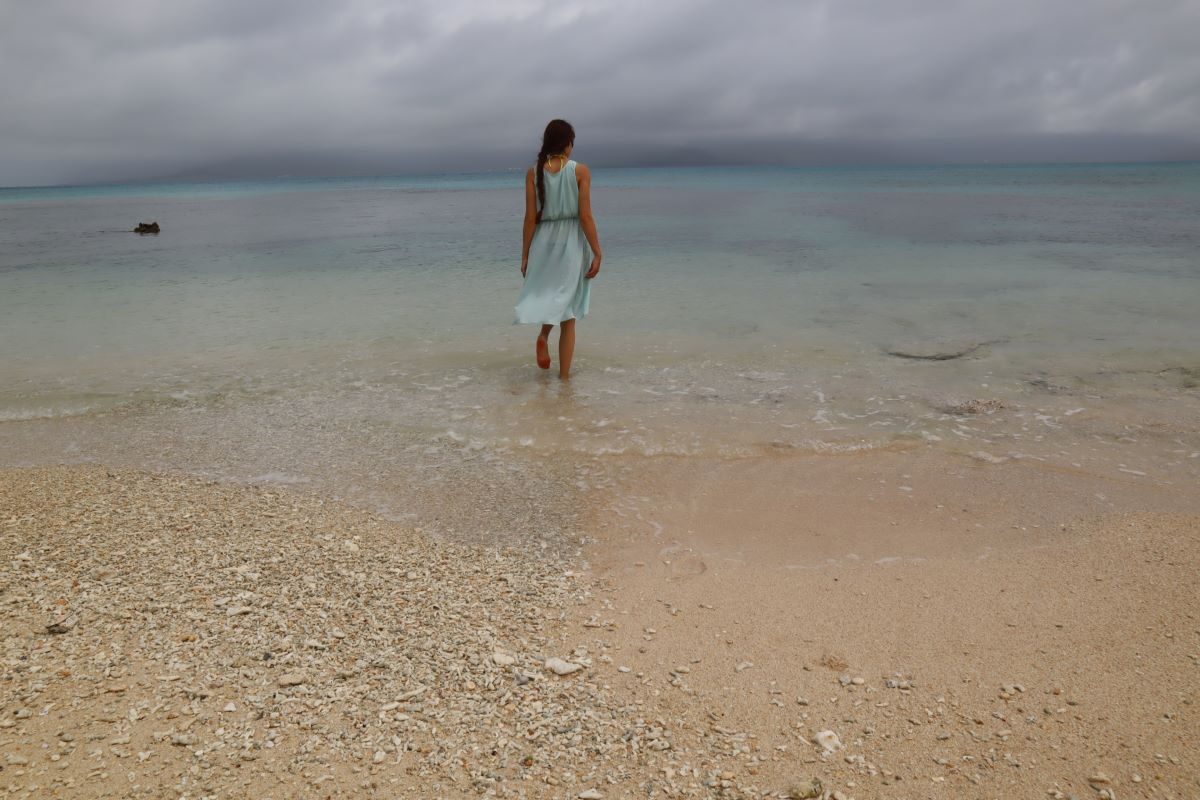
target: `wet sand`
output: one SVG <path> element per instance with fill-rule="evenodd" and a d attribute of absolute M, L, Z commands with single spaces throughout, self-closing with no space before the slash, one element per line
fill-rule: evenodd
<path fill-rule="evenodd" d="M 730 790 L 750 795 L 817 780 L 848 797 L 1101 797 L 1193 797 L 1200 793 L 1200 608 L 1200 520 L 1197 495 L 1179 487 L 1147 486 L 1121 476 L 1107 480 L 1024 461 L 995 465 L 960 457 L 900 452 L 831 458 L 771 458 L 704 462 L 664 459 L 626 475 L 644 500 L 603 512 L 595 569 L 605 587 L 579 615 L 579 624 L 601 625 L 592 645 L 604 642 L 620 667 L 613 684 L 712 737 L 748 748 L 726 769 Z M 841 746 L 829 753 L 812 740 L 826 729 L 836 733 Z"/>
<path fill-rule="evenodd" d="M 0 471 L 3 667 L 0 702 L 0 789 L 14 797 L 806 797 L 1193 797 L 1200 791 L 1200 591 L 1200 500 L 1184 489 L 1124 476 L 1103 479 L 1019 461 L 1000 464 L 908 450 L 837 457 L 787 455 L 738 460 L 640 459 L 617 465 L 621 490 L 594 493 L 585 554 L 463 546 L 440 541 L 316 494 L 90 466 Z"/>

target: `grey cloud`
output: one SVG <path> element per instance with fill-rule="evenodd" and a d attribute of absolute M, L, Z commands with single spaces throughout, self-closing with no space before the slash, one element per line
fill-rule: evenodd
<path fill-rule="evenodd" d="M 168 174 L 214 164 L 247 165 L 271 159 L 335 170 L 507 167 L 528 157 L 547 118 L 562 115 L 576 123 L 583 153 L 613 162 L 794 160 L 930 158 L 941 152 L 968 159 L 1059 157 L 1073 148 L 1100 158 L 1200 155 L 1200 52 L 1192 40 L 1200 25 L 1200 0 L 1045 2 L 1038 0 L 769 0 L 753 3 L 671 0 L 654 3 L 515 0 L 419 2 L 293 0 L 72 1 L 0 5 L 0 185 Z"/>

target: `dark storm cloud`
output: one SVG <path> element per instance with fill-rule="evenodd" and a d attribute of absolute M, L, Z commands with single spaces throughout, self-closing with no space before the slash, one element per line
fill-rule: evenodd
<path fill-rule="evenodd" d="M 102 3 L 41 1 L 0 5 L 0 184 L 170 173 L 217 163 L 244 170 L 256 162 L 367 170 L 505 166 L 528 155 L 546 118 L 562 114 L 577 124 L 582 149 L 611 161 L 702 160 L 762 161 L 813 158 L 922 158 L 945 146 L 965 157 L 1059 157 L 1076 143 L 1101 157 L 1151 157 L 1185 151 L 1200 126 L 1200 0 L 1049 2 L 1042 0 L 805 0 L 758 2 L 520 0 L 415 2 L 295 0 L 108 0 Z"/>

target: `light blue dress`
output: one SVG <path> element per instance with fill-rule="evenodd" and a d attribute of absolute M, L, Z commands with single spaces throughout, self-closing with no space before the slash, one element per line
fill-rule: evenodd
<path fill-rule="evenodd" d="M 589 308 L 590 280 L 583 278 L 591 263 L 592 254 L 579 222 L 579 194 L 575 161 L 569 160 L 557 174 L 544 170 L 545 200 L 540 220 L 531 243 L 524 284 L 516 306 L 515 323 L 535 323 L 556 325 L 566 320 L 584 318 Z"/>

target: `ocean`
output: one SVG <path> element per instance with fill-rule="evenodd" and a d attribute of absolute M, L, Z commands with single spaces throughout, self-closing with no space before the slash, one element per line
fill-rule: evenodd
<path fill-rule="evenodd" d="M 593 196 L 606 261 L 593 289 L 591 315 L 579 324 L 574 376 L 567 385 L 533 365 L 534 327 L 511 325 L 518 288 L 523 176 L 519 172 L 425 177 L 0 189 L 0 466 L 87 462 L 189 472 L 213 479 L 310 486 L 450 537 L 556 541 L 592 493 L 617 491 L 631 459 L 836 457 L 879 449 L 920 448 L 985 465 L 1030 459 L 1058 467 L 1164 486 L 1200 485 L 1200 166 L 1193 164 L 852 168 L 596 169 Z M 161 224 L 157 237 L 128 233 L 138 221 Z"/>

